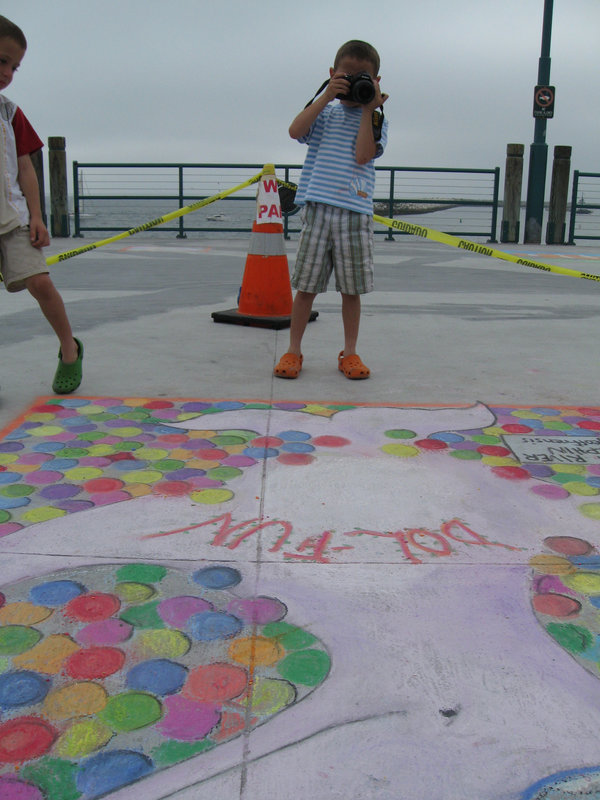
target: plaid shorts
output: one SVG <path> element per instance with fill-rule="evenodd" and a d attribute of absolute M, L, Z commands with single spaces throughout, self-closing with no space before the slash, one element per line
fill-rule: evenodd
<path fill-rule="evenodd" d="M 326 292 L 331 272 L 335 270 L 336 290 L 345 294 L 357 295 L 373 291 L 373 220 L 369 215 L 321 203 L 308 202 L 303 210 L 303 222 L 298 251 L 291 283 L 294 288 L 309 293 Z"/>

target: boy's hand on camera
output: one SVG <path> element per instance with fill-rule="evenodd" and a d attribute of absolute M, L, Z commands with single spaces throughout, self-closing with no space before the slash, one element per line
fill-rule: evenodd
<path fill-rule="evenodd" d="M 345 73 L 338 72 L 332 76 L 325 90 L 324 95 L 329 103 L 339 95 L 346 95 L 349 89 L 349 82 L 345 76 Z"/>
<path fill-rule="evenodd" d="M 389 96 L 389 94 L 381 93 L 378 81 L 374 81 L 375 94 L 373 99 L 365 108 L 370 112 L 374 111 L 385 103 Z"/>

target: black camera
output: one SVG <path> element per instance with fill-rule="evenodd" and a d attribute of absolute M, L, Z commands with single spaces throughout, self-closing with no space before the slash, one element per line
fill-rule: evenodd
<path fill-rule="evenodd" d="M 349 82 L 349 86 L 347 94 L 337 94 L 337 99 L 347 100 L 365 105 L 371 102 L 375 96 L 375 88 L 372 77 L 366 72 L 361 72 L 354 75 L 345 75 L 345 79 Z"/>

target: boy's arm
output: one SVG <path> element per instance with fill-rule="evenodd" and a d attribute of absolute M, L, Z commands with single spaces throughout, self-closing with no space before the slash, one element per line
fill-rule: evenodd
<path fill-rule="evenodd" d="M 50 242 L 50 238 L 46 227 L 43 222 L 39 196 L 39 187 L 35 170 L 30 155 L 26 154 L 18 157 L 18 174 L 17 179 L 22 192 L 26 200 L 30 216 L 30 221 L 29 223 L 31 244 L 35 247 L 40 248 L 48 246 Z"/>
<path fill-rule="evenodd" d="M 363 106 L 363 110 L 359 130 L 357 136 L 355 147 L 355 159 L 358 164 L 365 164 L 374 159 L 377 153 L 377 144 L 374 137 L 373 131 L 372 118 L 373 112 L 385 103 L 388 97 L 387 93 L 382 95 L 379 89 L 378 81 L 374 81 L 375 93 L 374 99 L 367 105 Z"/>
<path fill-rule="evenodd" d="M 293 139 L 300 139 L 308 134 L 311 127 L 323 109 L 339 94 L 345 94 L 348 90 L 348 83 L 343 73 L 337 73 L 332 76 L 323 93 L 299 113 L 290 125 L 289 134 Z"/>

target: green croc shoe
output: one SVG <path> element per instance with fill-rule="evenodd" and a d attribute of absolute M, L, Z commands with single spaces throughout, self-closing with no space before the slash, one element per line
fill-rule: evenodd
<path fill-rule="evenodd" d="M 62 361 L 62 353 L 60 349 L 58 355 L 59 363 L 54 378 L 52 386 L 53 391 L 57 394 L 68 394 L 74 391 L 80 386 L 82 379 L 82 362 L 84 353 L 84 349 L 81 341 L 74 337 L 78 347 L 78 358 L 73 364 L 67 364 Z"/>

